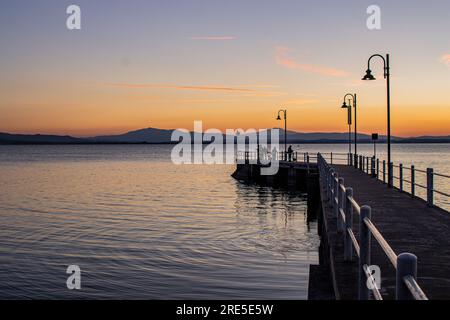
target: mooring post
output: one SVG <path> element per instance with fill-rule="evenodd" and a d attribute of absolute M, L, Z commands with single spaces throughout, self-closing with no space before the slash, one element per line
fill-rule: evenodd
<path fill-rule="evenodd" d="M 352 259 L 353 246 L 351 238 L 348 230 L 352 230 L 353 224 L 353 207 L 349 199 L 353 197 L 353 189 L 351 188 L 346 188 L 345 197 L 345 228 L 344 233 L 345 231 L 344 242 L 344 260 L 347 261 L 351 261 Z"/>
<path fill-rule="evenodd" d="M 429 206 L 433 206 L 433 169 L 431 168 L 427 168 L 427 203 Z"/>
<path fill-rule="evenodd" d="M 359 300 L 369 300 L 369 289 L 367 285 L 367 279 L 366 274 L 364 270 L 364 266 L 370 266 L 370 260 L 371 254 L 370 250 L 371 244 L 371 233 L 366 224 L 365 223 L 365 219 L 371 220 L 371 208 L 368 206 L 362 206 L 360 210 L 359 235 L 360 233 L 360 248 L 359 271 L 359 279 L 358 283 L 359 289 L 358 294 Z"/>
<path fill-rule="evenodd" d="M 413 164 L 411 167 L 411 194 L 413 198 L 415 195 L 415 167 Z"/>
<path fill-rule="evenodd" d="M 402 192 L 403 190 L 403 164 L 399 164 L 399 187 Z"/>
<path fill-rule="evenodd" d="M 338 232 L 342 232 L 344 228 L 344 224 L 341 213 L 341 209 L 345 208 L 344 207 L 345 192 L 342 191 L 342 187 L 344 186 L 344 178 L 339 178 L 338 183 L 338 201 L 337 220 L 337 228 Z"/>
<path fill-rule="evenodd" d="M 403 253 L 397 256 L 397 260 L 396 283 L 396 300 L 414 300 L 414 298 L 411 294 L 404 282 L 404 278 L 407 276 L 412 276 L 416 281 L 417 277 L 417 258 L 414 254 L 408 253 Z"/>

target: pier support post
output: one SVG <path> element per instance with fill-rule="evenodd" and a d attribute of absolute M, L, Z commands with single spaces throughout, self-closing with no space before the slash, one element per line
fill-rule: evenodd
<path fill-rule="evenodd" d="M 396 284 L 396 300 L 414 300 L 410 292 L 406 286 L 403 280 L 405 276 L 411 276 L 415 279 L 417 279 L 417 258 L 414 254 L 408 253 L 403 253 L 397 256 L 397 261 Z"/>
<path fill-rule="evenodd" d="M 337 195 L 338 199 L 337 214 L 337 231 L 339 232 L 343 232 L 344 228 L 344 224 L 341 213 L 341 209 L 343 209 L 344 208 L 345 194 L 342 190 L 342 186 L 344 185 L 344 180 L 343 178 L 339 178 L 338 182 Z"/>
<path fill-rule="evenodd" d="M 344 260 L 347 261 L 351 261 L 352 259 L 353 248 L 353 244 L 348 230 L 352 230 L 353 224 L 353 207 L 349 199 L 353 197 L 353 189 L 351 188 L 346 188 L 345 197 L 345 223 L 344 250 Z"/>
<path fill-rule="evenodd" d="M 433 169 L 431 168 L 427 168 L 427 203 L 429 206 L 433 206 L 434 199 L 433 198 L 433 183 L 434 185 L 433 178 Z"/>
<path fill-rule="evenodd" d="M 411 194 L 413 198 L 415 195 L 415 167 L 413 164 L 411 167 Z"/>
<path fill-rule="evenodd" d="M 369 289 L 367 285 L 367 279 L 366 274 L 364 270 L 364 265 L 370 266 L 371 249 L 371 233 L 364 221 L 366 218 L 370 220 L 371 218 L 371 208 L 368 206 L 362 206 L 360 210 L 360 221 L 359 225 L 360 243 L 360 248 L 359 271 L 359 279 L 358 284 L 359 288 L 358 293 L 359 300 L 369 300 Z"/>

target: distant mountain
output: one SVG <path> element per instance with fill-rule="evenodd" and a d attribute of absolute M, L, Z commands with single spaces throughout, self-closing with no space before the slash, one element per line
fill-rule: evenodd
<path fill-rule="evenodd" d="M 177 143 L 171 141 L 171 137 L 174 130 L 151 128 L 147 128 L 116 135 L 109 135 L 84 138 L 70 137 L 72 136 L 44 135 L 37 134 L 33 135 L 19 134 L 0 133 L 0 144 L 84 144 L 107 143 Z M 287 130 L 287 141 L 290 143 L 347 143 L 348 139 L 348 133 L 337 132 L 327 133 L 320 132 L 308 133 L 297 132 Z M 422 136 L 418 137 L 412 137 L 406 138 L 392 137 L 393 142 L 412 143 L 450 143 L 450 136 Z M 371 142 L 371 135 L 360 133 L 358 137 L 359 142 Z M 284 142 L 284 130 L 280 129 L 280 142 Z M 379 142 L 386 141 L 386 137 L 380 135 Z M 270 132 L 271 128 L 267 130 L 270 138 Z M 351 135 L 353 140 L 354 134 Z"/>
<path fill-rule="evenodd" d="M 0 143 L 5 144 L 30 144 L 59 143 L 63 144 L 72 143 L 82 143 L 85 139 L 70 137 L 72 136 L 44 135 L 38 134 L 30 135 L 22 134 L 18 134 L 0 133 Z"/>
<path fill-rule="evenodd" d="M 170 130 L 153 128 L 145 128 L 147 129 L 142 129 L 128 132 L 124 134 L 116 135 L 103 136 L 99 136 L 88 138 L 88 140 L 95 142 L 134 143 L 167 143 L 171 141 L 171 135 L 174 130 Z"/>

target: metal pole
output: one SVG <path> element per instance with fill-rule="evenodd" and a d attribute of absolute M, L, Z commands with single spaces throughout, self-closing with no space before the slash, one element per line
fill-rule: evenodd
<path fill-rule="evenodd" d="M 370 251 L 371 241 L 371 233 L 364 221 L 366 218 L 370 220 L 371 218 L 371 208 L 368 206 L 362 206 L 360 210 L 360 221 L 359 225 L 360 243 L 360 248 L 359 271 L 359 287 L 358 294 L 359 300 L 369 300 L 369 289 L 367 286 L 367 279 L 366 274 L 364 270 L 364 265 L 370 266 L 370 260 L 371 255 Z"/>
<path fill-rule="evenodd" d="M 391 139 L 390 112 L 390 67 L 389 54 L 387 54 L 386 57 L 386 68 L 387 90 L 387 132 L 388 138 L 387 136 L 388 142 L 387 140 L 388 147 L 387 145 L 388 160 L 387 158 L 388 163 L 391 163 Z M 389 167 L 389 171 L 388 176 L 390 177 L 388 186 L 391 187 L 393 179 L 392 178 L 393 173 L 391 167 Z"/>
<path fill-rule="evenodd" d="M 287 110 L 284 110 L 285 129 L 285 149 L 284 147 L 285 155 L 285 161 L 287 161 Z"/>
<path fill-rule="evenodd" d="M 417 279 L 417 258 L 414 254 L 408 253 L 403 253 L 397 256 L 397 261 L 396 284 L 396 299 L 399 300 L 414 300 L 414 299 L 404 282 L 404 277 L 411 276 L 415 279 Z"/>
<path fill-rule="evenodd" d="M 385 184 L 386 180 L 386 162 L 387 161 L 383 160 L 383 181 Z"/>
<path fill-rule="evenodd" d="M 355 168 L 357 168 L 357 96 L 358 95 L 354 94 L 354 100 L 353 102 L 355 111 L 354 114 L 354 144 L 355 162 Z"/>
<path fill-rule="evenodd" d="M 413 198 L 415 195 L 415 168 L 413 164 L 411 167 L 411 194 Z"/>

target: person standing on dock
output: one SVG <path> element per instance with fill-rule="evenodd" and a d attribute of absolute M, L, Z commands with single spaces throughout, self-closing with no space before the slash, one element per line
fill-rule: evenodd
<path fill-rule="evenodd" d="M 287 152 L 288 152 L 288 161 L 290 162 L 292 161 L 292 157 L 293 153 L 292 145 L 290 145 Z"/>

